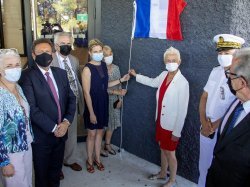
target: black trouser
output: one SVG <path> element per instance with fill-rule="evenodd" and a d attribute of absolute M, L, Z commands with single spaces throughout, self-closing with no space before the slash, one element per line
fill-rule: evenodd
<path fill-rule="evenodd" d="M 33 157 L 35 176 L 35 187 L 59 187 L 60 185 L 60 174 L 62 167 L 65 145 L 65 141 L 60 138 L 58 138 L 56 142 L 46 145 L 44 145 L 40 143 L 32 143 Z"/>

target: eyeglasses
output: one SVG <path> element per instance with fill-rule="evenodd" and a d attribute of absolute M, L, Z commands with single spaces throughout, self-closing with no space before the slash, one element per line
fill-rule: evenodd
<path fill-rule="evenodd" d="M 228 79 L 233 80 L 239 78 L 243 78 L 247 83 L 247 81 L 244 76 L 235 74 L 236 73 L 231 73 L 229 69 L 225 71 L 225 74 Z M 228 75 L 232 75 L 236 77 L 232 78 Z"/>
<path fill-rule="evenodd" d="M 19 55 L 18 50 L 14 48 L 11 48 L 7 49 L 0 49 L 0 55 Z"/>
<path fill-rule="evenodd" d="M 166 60 L 166 63 L 176 63 L 178 61 L 174 60 Z"/>

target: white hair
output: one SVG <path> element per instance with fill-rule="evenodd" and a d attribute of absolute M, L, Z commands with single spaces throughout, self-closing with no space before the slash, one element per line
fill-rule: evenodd
<path fill-rule="evenodd" d="M 17 49 L 12 48 L 10 49 L 0 49 L 0 66 L 2 66 L 4 61 L 4 58 L 9 57 L 15 57 L 19 58 L 20 61 L 20 56 L 17 50 Z"/>
<path fill-rule="evenodd" d="M 54 44 L 57 44 L 59 40 L 59 38 L 65 36 L 70 38 L 71 42 L 72 45 L 74 41 L 74 39 L 71 34 L 72 33 L 66 32 L 59 32 L 55 34 L 54 37 Z"/>
<path fill-rule="evenodd" d="M 234 72 L 239 76 L 243 76 L 249 84 L 250 82 L 250 48 L 243 48 L 239 50 L 234 54 L 234 57 L 237 62 L 234 62 L 237 64 L 234 67 Z"/>
<path fill-rule="evenodd" d="M 166 58 L 168 55 L 176 55 L 178 58 L 178 60 L 181 60 L 180 55 L 180 54 L 179 50 L 171 46 L 171 47 L 166 50 L 163 57 L 164 57 L 164 62 Z"/>

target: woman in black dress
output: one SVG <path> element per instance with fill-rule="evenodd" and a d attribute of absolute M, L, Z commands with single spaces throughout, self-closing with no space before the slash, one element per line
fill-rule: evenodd
<path fill-rule="evenodd" d="M 86 163 L 87 171 L 91 173 L 95 171 L 93 166 L 93 162 L 96 165 L 98 170 L 103 171 L 104 167 L 100 160 L 100 155 L 102 138 L 103 134 L 103 129 L 108 126 L 108 94 L 107 90 L 108 88 L 129 80 L 129 74 L 126 75 L 120 79 L 114 81 L 108 82 L 108 75 L 106 63 L 102 62 L 103 56 L 103 45 L 98 39 L 94 39 L 89 42 L 89 53 L 91 61 L 87 63 L 83 70 L 82 75 L 83 91 L 86 104 L 84 115 L 84 119 L 85 125 L 88 130 L 87 143 L 87 157 Z M 92 156 L 95 151 L 95 157 Z"/>

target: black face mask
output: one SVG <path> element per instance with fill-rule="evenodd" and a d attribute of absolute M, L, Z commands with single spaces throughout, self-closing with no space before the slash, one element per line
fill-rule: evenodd
<path fill-rule="evenodd" d="M 228 85 L 230 90 L 233 95 L 236 95 L 236 90 L 233 89 L 231 79 L 229 77 L 227 83 Z"/>
<path fill-rule="evenodd" d="M 35 61 L 39 66 L 43 67 L 47 67 L 51 64 L 52 60 L 53 60 L 52 55 L 51 55 L 47 53 L 43 53 L 39 55 L 36 55 Z"/>
<path fill-rule="evenodd" d="M 72 49 L 70 45 L 63 45 L 59 46 L 60 48 L 60 53 L 64 56 L 68 56 L 70 53 Z"/>

